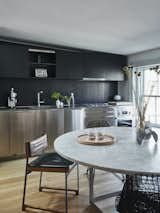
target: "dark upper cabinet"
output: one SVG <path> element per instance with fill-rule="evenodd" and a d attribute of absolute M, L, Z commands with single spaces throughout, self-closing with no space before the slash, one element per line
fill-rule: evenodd
<path fill-rule="evenodd" d="M 95 80 L 99 78 L 108 81 L 120 81 L 124 80 L 124 75 L 121 69 L 126 63 L 126 57 L 121 55 L 111 54 L 92 51 L 79 51 L 60 50 L 56 50 L 55 54 L 51 54 L 41 51 L 40 52 L 28 51 L 30 47 L 23 45 L 11 43 L 4 42 L 0 42 L 0 77 L 23 78 L 28 78 L 35 77 L 35 72 L 36 68 L 41 69 L 46 69 L 49 78 L 62 79 L 81 80 L 84 78 L 94 78 Z"/>
<path fill-rule="evenodd" d="M 124 79 L 124 75 L 121 69 L 125 64 L 126 66 L 126 57 L 124 56 L 112 54 L 95 52 L 88 52 L 84 53 L 84 73 L 83 77 L 86 78 L 97 78 L 104 79 L 108 81 L 123 81 Z"/>
<path fill-rule="evenodd" d="M 56 78 L 59 79 L 75 79 L 79 80 L 83 78 L 83 57 L 81 52 L 74 52 L 58 50 L 56 52 Z"/>
<path fill-rule="evenodd" d="M 0 42 L 0 77 L 10 77 L 21 78 L 25 78 L 29 77 L 29 72 L 28 55 L 28 48 L 25 46 L 16 44 L 6 43 Z"/>

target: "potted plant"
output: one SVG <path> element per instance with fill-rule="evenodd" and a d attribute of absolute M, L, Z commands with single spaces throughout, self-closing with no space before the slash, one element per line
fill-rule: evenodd
<path fill-rule="evenodd" d="M 60 92 L 54 92 L 51 94 L 51 98 L 56 100 L 56 107 L 59 108 L 63 108 L 63 102 L 60 100 L 64 98 L 63 97 Z"/>

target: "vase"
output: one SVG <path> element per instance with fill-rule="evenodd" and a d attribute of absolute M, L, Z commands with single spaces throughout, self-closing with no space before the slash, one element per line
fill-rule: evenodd
<path fill-rule="evenodd" d="M 57 99 L 56 102 L 56 106 L 57 108 L 61 108 L 61 103 L 59 99 Z"/>
<path fill-rule="evenodd" d="M 147 127 L 142 128 L 138 127 L 136 131 L 136 137 L 138 144 L 142 144 L 144 142 L 148 142 L 151 137 L 151 129 L 149 128 L 145 128 Z"/>

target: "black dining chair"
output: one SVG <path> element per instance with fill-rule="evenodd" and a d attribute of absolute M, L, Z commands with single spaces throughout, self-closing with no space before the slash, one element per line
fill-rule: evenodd
<path fill-rule="evenodd" d="M 74 191 L 77 196 L 79 193 L 79 168 L 78 163 L 70 161 L 65 159 L 55 152 L 51 153 L 44 153 L 44 150 L 47 148 L 48 144 L 47 140 L 47 136 L 46 134 L 32 141 L 25 143 L 26 159 L 25 177 L 24 182 L 23 198 L 22 205 L 22 209 L 24 212 L 26 208 L 30 208 L 47 211 L 51 211 L 55 212 L 55 210 L 36 207 L 34 207 L 25 203 L 26 192 L 27 182 L 27 176 L 32 172 L 40 172 L 39 189 L 39 191 L 43 191 L 43 189 L 64 190 L 65 192 L 65 213 L 68 213 L 68 191 L 72 191 L 73 193 Z M 53 187 L 55 188 L 45 187 L 42 184 L 42 178 L 43 172 L 53 172 L 64 173 L 65 175 L 65 189 Z M 68 176 L 74 167 L 77 167 L 77 189 L 68 189 Z M 30 157 L 34 157 L 37 156 L 35 160 L 34 158 L 31 162 Z"/>

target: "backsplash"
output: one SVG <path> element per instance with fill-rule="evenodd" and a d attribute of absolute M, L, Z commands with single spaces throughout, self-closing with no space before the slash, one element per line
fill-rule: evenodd
<path fill-rule="evenodd" d="M 44 92 L 41 97 L 45 100 L 45 104 L 55 104 L 55 103 L 50 97 L 52 92 L 57 91 L 61 92 L 63 96 L 64 95 L 69 95 L 72 91 L 75 95 L 75 103 L 86 103 L 105 102 L 112 99 L 115 94 L 117 94 L 118 87 L 117 82 L 95 82 L 72 80 L 60 80 L 46 79 L 48 80 L 42 79 L 31 79 L 11 78 L 2 78 L 0 81 L 1 88 L 0 91 L 0 105 L 3 106 L 7 106 L 7 99 L 9 92 L 12 86 L 14 88 L 18 95 L 17 97 L 18 101 L 17 105 L 35 105 L 37 104 L 37 100 L 36 96 L 38 91 L 43 90 Z"/>

